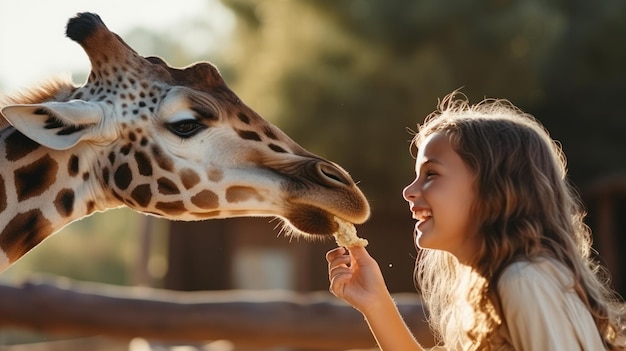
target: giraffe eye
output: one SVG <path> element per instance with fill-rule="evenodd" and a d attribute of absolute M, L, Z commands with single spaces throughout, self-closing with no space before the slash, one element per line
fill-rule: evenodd
<path fill-rule="evenodd" d="M 206 125 L 200 123 L 194 119 L 189 119 L 180 121 L 166 124 L 167 129 L 176 135 L 182 138 L 189 138 L 195 135 L 202 130 L 207 128 Z"/>

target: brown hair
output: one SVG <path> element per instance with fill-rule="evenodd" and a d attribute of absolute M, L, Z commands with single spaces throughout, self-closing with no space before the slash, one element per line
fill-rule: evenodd
<path fill-rule="evenodd" d="M 577 196 L 567 179 L 566 160 L 559 144 L 551 139 L 548 133 L 536 119 L 520 110 L 505 100 L 490 99 L 470 106 L 465 96 L 454 91 L 440 102 L 437 110 L 428 116 L 413 141 L 413 146 L 419 146 L 424 139 L 434 133 L 441 133 L 448 136 L 454 149 L 475 174 L 477 198 L 471 211 L 481 225 L 482 245 L 472 264 L 472 269 L 465 269 L 448 253 L 425 249 L 420 251 L 416 268 L 416 281 L 430 309 L 432 326 L 444 342 L 462 346 L 464 340 L 471 340 L 473 349 L 489 349 L 489 336 L 501 322 L 502 318 L 497 311 L 499 301 L 495 291 L 500 273 L 515 260 L 532 260 L 543 256 L 553 259 L 564 265 L 572 274 L 576 291 L 591 313 L 607 348 L 614 349 L 625 328 L 619 310 L 615 308 L 618 298 L 606 285 L 604 271 L 591 257 L 591 233 L 583 221 L 584 213 Z M 453 304 L 463 299 L 473 314 L 473 327 L 463 328 L 462 310 Z M 459 336 L 458 330 L 468 330 L 467 336 Z"/>

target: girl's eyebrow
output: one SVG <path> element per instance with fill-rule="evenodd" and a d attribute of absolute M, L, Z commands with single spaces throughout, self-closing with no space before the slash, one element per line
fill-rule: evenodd
<path fill-rule="evenodd" d="M 443 163 L 436 158 L 429 158 L 420 164 L 416 164 L 416 168 L 415 169 L 416 173 L 419 173 L 419 170 L 430 165 L 434 165 L 443 166 Z"/>
<path fill-rule="evenodd" d="M 440 165 L 444 164 L 438 159 L 436 158 L 430 158 L 423 162 L 422 161 L 422 165 L 435 164 Z"/>

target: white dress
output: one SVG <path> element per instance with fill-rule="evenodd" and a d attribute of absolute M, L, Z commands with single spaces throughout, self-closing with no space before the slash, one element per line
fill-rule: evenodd
<path fill-rule="evenodd" d="M 605 351 L 599 332 L 590 313 L 573 288 L 573 279 L 570 272 L 558 262 L 548 259 L 540 259 L 536 261 L 522 261 L 513 263 L 505 269 L 497 285 L 497 289 L 500 299 L 504 320 L 491 341 L 494 349 L 500 351 Z M 443 347 L 433 347 L 431 351 L 450 350 Z"/>
<path fill-rule="evenodd" d="M 574 282 L 570 272 L 561 263 L 548 259 L 541 259 L 535 262 L 523 261 L 514 263 L 505 269 L 497 285 L 497 289 L 501 302 L 504 320 L 498 334 L 510 345 L 508 349 L 519 351 L 560 350 L 566 351 L 585 350 L 605 350 L 598 330 L 590 312 L 576 293 L 573 287 Z"/>

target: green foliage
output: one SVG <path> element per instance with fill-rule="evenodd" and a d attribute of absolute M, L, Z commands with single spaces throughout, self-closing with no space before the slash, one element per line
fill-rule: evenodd
<path fill-rule="evenodd" d="M 589 135 L 588 124 L 573 125 L 569 122 L 584 100 L 569 101 L 572 96 L 600 96 L 601 92 L 581 91 L 592 86 L 606 92 L 608 80 L 617 81 L 612 89 L 624 91 L 626 75 L 624 46 L 618 44 L 626 39 L 625 3 L 615 0 L 596 3 L 514 0 L 467 1 L 459 0 L 431 1 L 317 0 L 283 1 L 222 0 L 238 14 L 240 20 L 233 51 L 229 53 L 233 87 L 249 105 L 277 124 L 304 146 L 345 166 L 372 200 L 374 207 L 403 207 L 399 192 L 412 176 L 412 160 L 407 150 L 410 136 L 405 129 L 412 128 L 435 108 L 437 99 L 460 87 L 474 102 L 486 97 L 508 98 L 546 123 L 557 137 L 584 148 L 594 146 L 594 142 L 604 141 L 604 154 L 622 163 L 606 162 L 603 172 L 616 171 L 626 163 L 622 151 L 625 145 L 613 127 L 623 127 L 623 108 L 616 104 L 604 105 L 609 121 L 602 127 L 596 124 L 600 140 L 581 142 L 580 134 Z M 595 161 L 573 146 L 570 159 L 580 165 L 574 169 L 580 171 Z M 574 172 L 582 182 L 599 175 L 595 173 Z M 607 142 L 603 133 L 617 137 Z M 578 114 L 578 118 L 585 119 L 591 116 Z"/>

